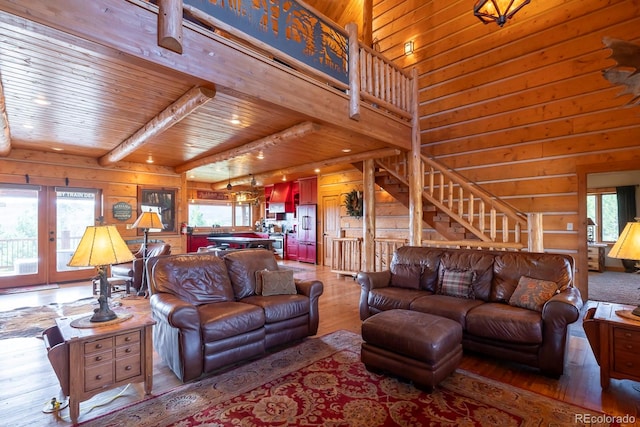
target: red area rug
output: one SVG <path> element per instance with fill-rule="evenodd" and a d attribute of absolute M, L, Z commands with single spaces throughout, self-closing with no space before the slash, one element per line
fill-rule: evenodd
<path fill-rule="evenodd" d="M 360 361 L 360 336 L 350 332 L 340 331 L 317 339 L 309 339 L 301 344 L 239 367 L 233 370 L 182 386 L 165 394 L 82 424 L 88 426 L 345 426 L 353 427 L 400 426 L 522 426 L 612 425 L 600 414 L 459 370 L 449 377 L 430 395 L 394 378 L 368 372 Z M 587 419 L 596 423 L 580 423 Z"/>

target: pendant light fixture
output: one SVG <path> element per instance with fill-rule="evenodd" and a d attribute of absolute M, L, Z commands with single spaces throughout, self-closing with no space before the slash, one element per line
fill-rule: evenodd
<path fill-rule="evenodd" d="M 474 15 L 480 19 L 484 23 L 496 22 L 501 27 L 506 23 L 507 19 L 513 18 L 511 17 L 524 6 L 530 2 L 530 0 L 479 0 L 474 7 Z"/>
<path fill-rule="evenodd" d="M 231 191 L 233 187 L 232 186 L 231 182 L 230 181 L 230 167 L 228 170 L 229 178 L 228 185 L 227 183 L 226 189 L 229 191 Z"/>

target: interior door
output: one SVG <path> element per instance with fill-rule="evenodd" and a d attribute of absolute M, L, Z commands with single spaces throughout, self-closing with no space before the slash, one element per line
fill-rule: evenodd
<path fill-rule="evenodd" d="M 323 237 L 322 241 L 323 249 L 323 265 L 331 266 L 332 262 L 332 242 L 333 238 L 340 237 L 340 209 L 341 205 L 340 200 L 340 196 L 336 195 L 328 195 L 322 197 L 323 215 Z"/>

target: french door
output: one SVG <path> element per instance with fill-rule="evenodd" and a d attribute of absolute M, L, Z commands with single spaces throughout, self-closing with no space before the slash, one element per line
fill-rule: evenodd
<path fill-rule="evenodd" d="M 87 225 L 95 225 L 101 209 L 101 193 L 98 189 L 23 185 L 8 185 L 0 184 L 0 288 L 24 286 L 87 279 L 95 274 L 95 269 L 91 267 L 70 267 L 66 265 L 74 252 Z"/>

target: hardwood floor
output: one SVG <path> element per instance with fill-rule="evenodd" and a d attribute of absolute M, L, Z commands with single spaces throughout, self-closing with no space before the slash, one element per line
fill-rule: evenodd
<path fill-rule="evenodd" d="M 631 414 L 640 420 L 640 392 L 633 387 L 640 387 L 638 383 L 627 380 L 612 380 L 609 389 L 601 391 L 599 380 L 599 369 L 581 326 L 581 320 L 572 325 L 565 374 L 558 380 L 539 375 L 536 370 L 479 355 L 465 354 L 460 368 L 490 378 L 593 410 L 615 415 Z M 2 341 L 0 352 L 0 363 L 3 368 L 0 373 L 0 425 L 23 426 L 57 426 L 70 424 L 67 410 L 62 411 L 62 420 L 57 420 L 53 414 L 44 414 L 43 410 L 52 397 L 59 397 L 59 387 L 56 377 L 49 364 L 42 340 L 35 338 L 17 338 Z M 320 299 L 320 323 L 318 335 L 323 335 L 343 328 L 360 334 L 360 323 L 358 312 L 359 286 L 351 277 L 339 276 L 330 272 L 329 268 L 293 262 L 284 263 L 305 270 L 296 272 L 295 276 L 301 278 L 318 278 L 324 282 L 324 293 Z M 80 404 L 80 422 L 94 418 L 101 414 L 123 407 L 145 398 L 141 383 L 106 392 Z M 24 294 L 0 296 L 0 310 L 29 305 L 37 306 L 65 299 L 90 296 L 91 291 L 87 284 L 70 284 L 61 286 L 60 290 L 35 292 Z M 159 395 L 181 384 L 155 353 L 154 364 L 153 395 Z"/>

